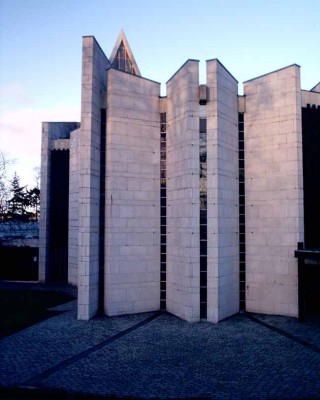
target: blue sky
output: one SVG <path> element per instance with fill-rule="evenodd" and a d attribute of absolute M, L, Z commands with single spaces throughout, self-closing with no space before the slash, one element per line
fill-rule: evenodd
<path fill-rule="evenodd" d="M 0 0 L 0 148 L 16 159 L 15 168 L 25 184 L 33 180 L 33 167 L 40 165 L 41 121 L 67 121 L 80 120 L 81 45 L 83 35 L 94 35 L 105 52 L 108 58 L 121 28 L 124 30 L 143 76 L 161 82 L 165 92 L 165 83 L 188 58 L 200 59 L 201 82 L 204 84 L 205 59 L 218 58 L 239 82 L 239 93 L 242 93 L 242 82 L 249 79 L 294 63 L 301 65 L 301 87 L 310 90 L 320 79 L 320 0 L 134 0 Z"/>

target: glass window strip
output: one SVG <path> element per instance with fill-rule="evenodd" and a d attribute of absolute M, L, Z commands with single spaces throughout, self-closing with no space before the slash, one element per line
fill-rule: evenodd
<path fill-rule="evenodd" d="M 240 310 L 245 310 L 245 302 L 246 298 L 245 285 L 246 284 L 245 277 L 246 266 L 245 263 L 246 256 L 245 255 L 245 155 L 244 132 L 244 113 L 238 113 L 238 142 L 239 158 L 238 156 L 239 164 L 239 250 L 240 254 L 239 259 L 239 281 L 240 285 L 239 298 L 239 304 Z"/>
<path fill-rule="evenodd" d="M 200 233 L 199 237 L 200 257 L 200 319 L 207 319 L 207 118 L 200 118 L 199 121 L 199 184 L 200 188 L 199 195 L 200 204 L 199 215 Z"/>
<path fill-rule="evenodd" d="M 160 178 L 160 231 L 161 235 L 160 252 L 160 310 L 166 310 L 166 245 L 167 241 L 166 234 L 166 226 L 167 222 L 166 213 L 166 207 L 167 203 L 166 198 L 166 113 L 160 113 Z"/>

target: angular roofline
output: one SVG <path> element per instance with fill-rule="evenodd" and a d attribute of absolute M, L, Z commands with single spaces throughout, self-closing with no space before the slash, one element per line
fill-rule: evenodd
<path fill-rule="evenodd" d="M 207 63 L 211 61 L 217 61 L 234 80 L 238 83 L 240 82 L 230 73 L 230 72 L 220 61 L 219 59 L 215 58 L 211 59 L 206 60 L 206 64 Z"/>
<path fill-rule="evenodd" d="M 247 83 L 260 78 L 267 76 L 272 74 L 283 70 L 291 67 L 296 66 L 300 68 L 301 68 L 301 66 L 295 63 L 290 65 L 289 65 L 285 67 L 275 70 L 265 74 L 263 74 L 254 78 L 244 81 L 243 84 Z"/>
<path fill-rule="evenodd" d="M 120 70 L 114 67 L 110 66 L 106 71 L 110 70 L 111 69 L 116 71 L 119 72 L 132 76 L 145 80 L 155 83 L 159 85 L 161 85 L 161 83 L 148 78 L 146 78 L 140 75 L 136 75 L 125 71 Z"/>
<path fill-rule="evenodd" d="M 110 62 L 104 51 L 97 40 L 94 35 L 86 35 L 81 37 L 83 38 L 81 39 L 88 38 L 93 38 L 96 43 L 102 52 L 105 56 L 109 63 L 110 63 Z"/>
<path fill-rule="evenodd" d="M 188 62 L 193 61 L 193 62 L 197 62 L 199 63 L 200 61 L 196 59 L 187 59 L 177 71 L 166 81 L 166 85 L 170 80 L 172 80 L 177 73 L 178 75 L 178 73 Z"/>
<path fill-rule="evenodd" d="M 136 75 L 141 76 L 141 73 L 137 64 L 134 56 L 127 39 L 125 33 L 123 29 L 121 29 L 109 59 L 111 64 L 113 64 L 113 62 L 119 47 L 122 41 L 123 41 L 125 47 L 128 53 L 130 59 L 136 72 Z"/>
<path fill-rule="evenodd" d="M 320 81 L 310 90 L 311 92 L 320 93 L 320 89 L 319 90 L 315 90 L 318 85 L 319 87 L 320 88 Z"/>

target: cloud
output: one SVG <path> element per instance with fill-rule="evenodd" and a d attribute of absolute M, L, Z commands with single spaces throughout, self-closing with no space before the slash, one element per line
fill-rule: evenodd
<path fill-rule="evenodd" d="M 33 168 L 40 165 L 41 137 L 42 121 L 80 121 L 80 109 L 77 107 L 58 106 L 60 107 L 42 108 L 37 109 L 29 107 L 23 107 L 2 112 L 0 116 L 0 149 L 7 153 L 12 158 L 17 160 L 11 169 L 15 170 L 24 182 L 28 179 L 33 180 Z"/>

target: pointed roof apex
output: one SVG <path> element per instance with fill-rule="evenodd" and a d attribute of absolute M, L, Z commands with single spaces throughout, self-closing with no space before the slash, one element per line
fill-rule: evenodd
<path fill-rule="evenodd" d="M 129 72 L 135 75 L 141 76 L 141 74 L 127 39 L 125 33 L 123 29 L 121 29 L 117 39 L 114 47 L 110 56 L 110 63 L 116 68 L 124 71 Z"/>
<path fill-rule="evenodd" d="M 320 82 L 317 82 L 319 83 L 315 85 L 311 90 L 313 92 L 320 92 Z"/>

